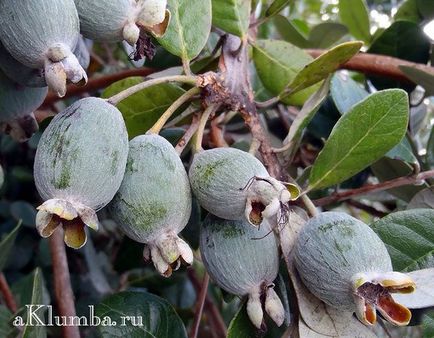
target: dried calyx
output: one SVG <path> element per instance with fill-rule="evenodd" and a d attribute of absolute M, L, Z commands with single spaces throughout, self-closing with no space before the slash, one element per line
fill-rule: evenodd
<path fill-rule="evenodd" d="M 411 313 L 406 307 L 395 302 L 393 298 L 393 293 L 411 293 L 415 288 L 415 283 L 405 274 L 393 271 L 390 257 L 384 244 L 371 228 L 362 222 L 342 212 L 325 212 L 309 220 L 304 227 L 298 237 L 294 252 L 295 264 L 303 282 L 313 294 L 330 306 L 346 311 L 355 312 L 360 321 L 368 326 L 376 323 L 376 309 L 380 312 L 386 320 L 395 325 L 407 325 L 411 318 Z"/>
<path fill-rule="evenodd" d="M 264 328 L 264 310 L 279 327 L 284 322 L 285 312 L 282 304 L 274 289 L 273 281 L 277 277 L 279 262 L 278 244 L 274 236 L 270 231 L 270 225 L 265 221 L 259 229 L 252 227 L 246 220 L 238 221 L 225 220 L 209 214 L 202 224 L 200 236 L 200 249 L 203 262 L 210 276 L 216 284 L 226 291 L 235 295 L 247 297 L 247 311 L 250 319 L 257 328 Z"/>
<path fill-rule="evenodd" d="M 240 220 L 245 219 L 252 225 L 259 226 L 264 219 L 269 219 L 272 224 L 282 224 L 286 222 L 288 210 L 288 202 L 297 198 L 299 194 L 298 188 L 294 185 L 281 182 L 269 176 L 268 172 L 260 161 L 250 154 L 234 148 L 219 148 L 199 152 L 195 155 L 189 173 L 192 189 L 202 207 L 218 217 L 231 220 Z"/>

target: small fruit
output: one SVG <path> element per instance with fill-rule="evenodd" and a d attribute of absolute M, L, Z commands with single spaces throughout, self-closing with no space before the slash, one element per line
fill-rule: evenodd
<path fill-rule="evenodd" d="M 140 27 L 147 27 L 151 29 L 165 20 L 167 0 L 120 0 L 116 1 L 90 0 L 75 0 L 80 19 L 81 27 L 81 31 L 84 36 L 96 41 L 119 42 L 125 39 L 132 47 L 136 44 L 140 35 Z"/>
<path fill-rule="evenodd" d="M 330 306 L 347 311 L 355 312 L 360 321 L 368 326 L 376 323 L 376 309 L 378 309 L 385 319 L 396 325 L 407 325 L 411 318 L 411 312 L 405 307 L 395 302 L 390 293 L 411 293 L 415 287 L 414 282 L 405 274 L 393 271 L 390 257 L 384 244 L 371 228 L 362 222 L 342 212 L 326 212 L 309 220 L 299 235 L 295 249 L 295 264 L 303 282 L 312 293 Z"/>
<path fill-rule="evenodd" d="M 7 50 L 18 61 L 28 67 L 38 69 L 44 69 L 44 74 L 47 85 L 60 96 L 65 96 L 67 80 L 76 83 L 87 81 L 87 76 L 72 51 L 76 47 L 79 36 L 79 23 L 78 14 L 73 0 L 1 0 L 0 5 L 0 39 Z"/>
<path fill-rule="evenodd" d="M 39 207 L 36 222 L 37 229 L 42 237 L 49 237 L 59 225 L 63 225 L 65 233 L 64 238 L 66 244 L 73 248 L 81 248 L 86 242 L 85 224 L 97 231 L 98 227 L 98 220 L 96 212 L 110 202 L 118 189 L 121 183 L 125 169 L 128 151 L 128 138 L 125 125 L 121 114 L 117 108 L 101 99 L 90 97 L 78 101 L 56 116 L 44 132 L 39 143 L 36 154 L 34 168 L 35 183 L 38 191 L 45 202 Z"/>
<path fill-rule="evenodd" d="M 265 220 L 259 229 L 252 227 L 244 220 L 239 221 L 225 220 L 209 214 L 203 222 L 200 235 L 200 249 L 203 262 L 210 276 L 216 284 L 229 293 L 240 296 L 248 296 L 247 311 L 250 319 L 257 328 L 261 328 L 263 320 L 263 307 L 261 299 L 265 298 L 265 310 L 279 327 L 283 323 L 285 315 L 282 303 L 273 289 L 273 282 L 277 276 L 279 264 L 278 244 L 273 233 L 270 233 L 270 225 Z"/>
<path fill-rule="evenodd" d="M 33 113 L 43 102 L 47 94 L 48 88 L 35 88 L 25 87 L 13 82 L 0 70 L 0 130 L 9 134 L 15 139 L 22 142 L 31 137 L 39 128 Z"/>
<path fill-rule="evenodd" d="M 149 134 L 136 137 L 130 141 L 130 148 L 125 175 L 121 187 L 110 205 L 111 214 L 128 237 L 141 243 L 145 243 L 144 258 L 153 262 L 157 270 L 164 276 L 170 276 L 173 270 L 179 268 L 181 261 L 191 265 L 193 258 L 193 254 L 187 243 L 177 235 L 186 225 L 189 219 L 191 211 L 191 193 L 187 175 L 183 163 L 171 144 L 161 136 Z"/>
<path fill-rule="evenodd" d="M 235 220 L 247 219 L 252 225 L 259 225 L 264 218 L 277 217 L 278 224 L 286 217 L 287 203 L 298 197 L 298 189 L 292 185 L 285 185 L 281 182 L 271 177 L 260 161 L 250 154 L 234 148 L 217 148 L 197 153 L 194 157 L 189 173 L 192 189 L 201 206 L 213 214 L 224 219 Z M 270 224 L 275 224 L 274 220 Z"/>

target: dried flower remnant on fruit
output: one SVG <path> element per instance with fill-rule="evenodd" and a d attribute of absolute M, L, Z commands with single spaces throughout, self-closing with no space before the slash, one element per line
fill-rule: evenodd
<path fill-rule="evenodd" d="M 227 292 L 235 295 L 247 297 L 247 312 L 250 319 L 257 329 L 264 328 L 264 310 L 278 326 L 283 324 L 285 317 L 285 312 L 282 304 L 274 289 L 273 281 L 277 276 L 279 264 L 279 258 L 278 245 L 274 235 L 269 235 L 270 225 L 265 220 L 260 229 L 252 227 L 246 220 L 237 221 L 231 220 L 225 220 L 209 214 L 202 224 L 200 236 L 200 250 L 204 265 L 214 282 Z"/>
<path fill-rule="evenodd" d="M 192 251 L 186 242 L 177 235 L 186 225 L 191 213 L 191 192 L 187 174 L 181 160 L 171 144 L 161 136 L 151 134 L 139 136 L 130 141 L 130 147 L 125 175 L 121 186 L 110 206 L 111 214 L 126 235 L 136 241 L 145 244 L 143 255 L 145 260 L 153 263 L 159 273 L 167 277 L 183 263 L 192 265 L 193 257 Z"/>
<path fill-rule="evenodd" d="M 252 225 L 259 226 L 264 218 L 269 220 L 273 226 L 285 223 L 288 210 L 288 202 L 297 198 L 300 192 L 296 186 L 281 182 L 269 176 L 267 171 L 260 161 L 250 154 L 234 148 L 218 148 L 199 152 L 195 155 L 189 173 L 192 189 L 201 206 L 213 214 L 224 219 L 235 220 L 245 219 Z"/>
<path fill-rule="evenodd" d="M 98 220 L 96 212 L 110 202 L 120 186 L 125 169 L 128 151 L 128 138 L 125 125 L 121 113 L 115 107 L 101 99 L 92 97 L 79 100 L 55 117 L 44 132 L 39 143 L 35 158 L 34 173 L 37 190 L 45 202 L 39 207 L 36 219 L 36 227 L 42 237 L 49 237 L 59 226 L 63 226 L 65 243 L 70 247 L 78 249 L 86 243 L 86 236 L 85 225 L 97 231 L 98 227 Z M 101 121 L 105 122 L 101 129 Z"/>
<path fill-rule="evenodd" d="M 366 325 L 372 325 L 376 323 L 377 316 L 376 309 L 380 312 L 386 320 L 395 325 L 407 325 L 411 318 L 411 312 L 404 306 L 394 301 L 392 297 L 392 293 L 411 293 L 415 288 L 415 284 L 409 276 L 398 272 L 393 272 L 390 257 L 384 244 L 371 228 L 362 222 L 342 212 L 325 212 L 309 220 L 299 235 L 295 249 L 295 264 L 303 282 L 313 294 L 330 306 L 346 311 L 355 312 L 359 320 Z"/>

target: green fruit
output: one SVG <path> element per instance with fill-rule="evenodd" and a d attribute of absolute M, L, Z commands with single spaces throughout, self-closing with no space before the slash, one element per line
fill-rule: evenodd
<path fill-rule="evenodd" d="M 34 174 L 37 190 L 45 202 L 39 208 L 36 225 L 41 235 L 47 238 L 62 222 L 65 230 L 65 241 L 67 245 L 76 248 L 83 246 L 86 241 L 84 225 L 97 229 L 99 224 L 95 212 L 110 202 L 120 185 L 124 174 L 128 152 L 128 138 L 125 125 L 121 114 L 117 108 L 101 99 L 90 97 L 78 101 L 56 116 L 44 132 L 39 143 L 36 154 L 34 168 Z"/>
<path fill-rule="evenodd" d="M 388 321 L 397 325 L 407 325 L 411 317 L 411 313 L 403 306 L 394 302 L 389 293 L 394 292 L 408 293 L 414 290 L 414 283 L 408 276 L 393 271 L 390 257 L 384 244 L 371 228 L 362 222 L 342 212 L 326 212 L 309 220 L 299 235 L 295 248 L 295 264 L 303 282 L 312 293 L 327 304 L 344 311 L 356 312 L 357 316 L 364 324 L 371 325 L 376 322 L 376 307 Z"/>
<path fill-rule="evenodd" d="M 144 256 L 148 260 L 152 260 L 158 271 L 165 276 L 169 276 L 173 269 L 177 269 L 182 260 L 188 264 L 192 264 L 193 256 L 191 249 L 177 234 L 187 225 L 191 211 L 191 195 L 189 182 L 183 163 L 171 144 L 160 135 L 140 135 L 130 141 L 130 147 L 126 171 L 121 187 L 110 205 L 111 214 L 128 237 L 145 244 Z"/>
<path fill-rule="evenodd" d="M 209 214 L 205 219 L 202 226 L 200 236 L 200 249 L 203 262 L 210 276 L 216 284 L 229 293 L 240 296 L 249 296 L 247 309 L 249 316 L 256 327 L 260 328 L 263 320 L 263 313 L 260 299 L 265 294 L 265 310 L 279 326 L 284 322 L 284 312 L 282 304 L 273 289 L 273 281 L 277 276 L 279 265 L 279 259 L 278 244 L 273 234 L 270 230 L 270 226 L 265 220 L 259 229 L 250 226 L 249 222 L 241 221 L 225 220 Z"/>

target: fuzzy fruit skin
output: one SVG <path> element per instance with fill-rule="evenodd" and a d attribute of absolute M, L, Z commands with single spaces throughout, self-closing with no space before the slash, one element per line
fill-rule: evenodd
<path fill-rule="evenodd" d="M 47 88 L 36 88 L 24 87 L 10 80 L 4 73 L 0 71 L 0 122 L 7 122 L 33 113 L 43 102 L 47 94 L 48 90 Z"/>
<path fill-rule="evenodd" d="M 118 0 L 116 1 L 74 0 L 80 17 L 80 28 L 83 35 L 88 38 L 98 41 L 117 42 L 123 40 L 123 29 L 126 23 L 133 18 L 136 0 Z"/>
<path fill-rule="evenodd" d="M 384 244 L 371 228 L 364 223 L 342 212 L 324 212 L 308 221 L 299 235 L 295 248 L 295 264 L 303 282 L 312 293 L 330 306 L 350 311 L 355 311 L 355 306 L 353 298 L 352 278 L 358 273 L 381 272 L 393 271 L 390 257 Z"/>
<path fill-rule="evenodd" d="M 43 68 L 48 48 L 54 44 L 60 43 L 66 46 L 71 50 L 75 49 L 79 35 L 79 20 L 77 11 L 73 0 L 1 0 L 0 5 L 0 38 L 6 48 L 11 54 L 16 59 L 27 66 L 33 68 Z"/>
<path fill-rule="evenodd" d="M 202 224 L 200 235 L 200 249 L 203 262 L 211 278 L 223 289 L 230 293 L 240 296 L 247 295 L 263 284 L 267 285 L 273 282 L 277 275 L 279 263 L 278 245 L 273 233 L 269 233 L 270 228 L 267 222 L 263 223 L 259 229 L 251 226 L 247 221 L 241 221 L 225 220 L 209 214 Z"/>
<path fill-rule="evenodd" d="M 243 189 L 254 176 L 269 177 L 267 170 L 260 161 L 250 154 L 234 148 L 214 148 L 216 149 L 207 150 L 200 152 L 195 155 L 189 171 L 189 176 L 192 189 L 202 207 L 218 217 L 231 220 L 239 220 L 244 219 L 245 215 L 247 192 Z"/>
<path fill-rule="evenodd" d="M 159 135 L 140 135 L 130 141 L 130 148 L 125 175 L 121 186 L 110 206 L 111 214 L 127 235 L 134 240 L 143 243 L 150 243 L 160 239 L 163 234 L 170 233 L 178 234 L 186 225 L 191 213 L 191 193 L 186 171 L 181 160 L 170 143 Z"/>
<path fill-rule="evenodd" d="M 95 210 L 102 209 L 113 197 L 121 183 L 125 169 L 128 151 L 128 138 L 126 128 L 121 114 L 117 108 L 101 99 L 90 97 L 78 101 L 59 114 L 55 116 L 43 134 L 37 149 L 34 167 L 34 172 L 36 187 L 44 201 L 55 198 L 79 203 Z"/>

